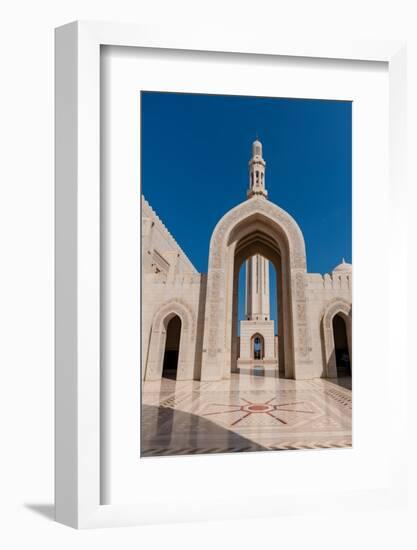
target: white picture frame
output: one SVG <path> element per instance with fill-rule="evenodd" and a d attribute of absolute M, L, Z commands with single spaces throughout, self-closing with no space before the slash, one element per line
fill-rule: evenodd
<path fill-rule="evenodd" d="M 400 206 L 391 222 L 393 234 L 398 238 L 406 231 L 401 219 L 401 192 L 405 187 L 404 171 L 405 131 L 405 44 L 397 41 L 311 41 L 293 43 L 259 32 L 249 35 L 228 29 L 213 34 L 210 29 L 188 29 L 187 33 L 177 33 L 174 29 L 107 23 L 76 22 L 56 29 L 56 372 L 56 520 L 76 528 L 114 526 L 154 522 L 159 520 L 152 505 L 146 510 L 132 504 L 120 505 L 102 505 L 100 495 L 100 393 L 100 49 L 102 45 L 254 54 L 342 60 L 381 61 L 388 63 L 389 76 L 390 166 L 390 185 L 395 191 Z M 393 503 L 404 498 L 406 480 L 403 475 L 391 475 L 383 491 L 371 490 L 352 495 L 323 495 L 318 504 L 316 495 L 288 498 L 285 503 L 275 503 L 271 513 L 308 510 L 312 506 L 323 508 L 330 506 L 371 506 L 378 502 Z M 188 510 L 171 501 L 166 503 L 166 517 L 172 521 L 190 519 L 238 517 L 246 511 L 238 507 L 228 513 L 219 502 L 208 502 L 207 506 L 190 515 Z M 389 305 L 391 314 L 399 318 L 405 314 L 405 301 L 401 299 Z M 399 384 L 405 383 L 405 356 L 400 351 L 397 359 L 401 367 L 398 371 Z M 398 453 L 402 453 L 402 436 L 399 432 Z"/>

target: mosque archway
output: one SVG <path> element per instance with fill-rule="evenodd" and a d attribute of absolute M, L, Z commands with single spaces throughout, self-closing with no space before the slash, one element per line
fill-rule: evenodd
<path fill-rule="evenodd" d="M 336 314 L 333 318 L 332 324 L 335 352 L 336 370 L 338 378 L 351 376 L 350 356 L 346 324 L 345 320 L 342 315 Z"/>
<path fill-rule="evenodd" d="M 322 320 L 323 368 L 322 377 L 333 378 L 351 376 L 352 366 L 352 320 L 351 305 L 343 300 L 336 299 L 329 303 L 323 314 Z"/>
<path fill-rule="evenodd" d="M 254 255 L 259 254 L 274 264 L 278 276 L 279 312 L 282 334 L 278 334 L 279 348 L 279 363 L 286 378 L 306 378 L 310 377 L 311 359 L 311 339 L 308 321 L 308 306 L 306 298 L 306 261 L 304 240 L 300 229 L 294 219 L 286 212 L 266 199 L 265 180 L 256 176 L 255 168 L 259 168 L 259 173 L 263 173 L 264 165 L 258 166 L 262 152 L 255 141 L 250 168 L 250 175 L 255 169 L 255 177 L 250 179 L 249 199 L 231 210 L 219 221 L 212 235 L 210 247 L 203 349 L 202 380 L 216 380 L 230 377 L 237 354 L 236 322 L 237 318 L 238 273 L 242 262 Z"/>
<path fill-rule="evenodd" d="M 188 306 L 179 299 L 162 304 L 153 318 L 149 345 L 149 352 L 146 364 L 145 380 L 159 380 L 164 375 L 164 371 L 172 370 L 176 372 L 175 378 L 179 380 L 193 380 L 195 375 L 196 324 L 194 314 Z M 175 373 L 171 373 L 171 378 Z"/>
<path fill-rule="evenodd" d="M 177 374 L 181 335 L 181 318 L 177 315 L 175 315 L 167 322 L 165 347 L 163 363 L 162 377 L 167 378 L 176 379 Z"/>

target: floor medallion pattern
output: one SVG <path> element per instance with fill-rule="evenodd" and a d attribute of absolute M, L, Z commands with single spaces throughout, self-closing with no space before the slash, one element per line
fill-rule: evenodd
<path fill-rule="evenodd" d="M 288 420 L 284 420 L 279 414 L 277 417 L 276 413 L 281 411 L 286 412 L 314 414 L 314 411 L 310 410 L 305 410 L 286 408 L 281 407 L 292 407 L 305 404 L 305 402 L 293 402 L 277 404 L 278 403 L 273 403 L 277 399 L 274 397 L 262 403 L 252 402 L 244 398 L 240 398 L 246 403 L 242 405 L 228 404 L 214 404 L 211 406 L 228 407 L 233 407 L 233 409 L 220 410 L 203 414 L 203 416 L 226 414 L 230 414 L 236 412 L 240 412 L 244 414 L 230 424 L 234 426 L 252 414 L 265 414 L 285 425 L 288 425 Z"/>
<path fill-rule="evenodd" d="M 343 448 L 352 446 L 351 421 L 351 384 L 349 380 L 328 380 L 324 379 L 301 381 L 256 376 L 249 374 L 233 375 L 230 379 L 214 382 L 180 382 L 165 379 L 155 382 L 145 382 L 142 389 L 141 444 L 141 457 L 154 456 L 252 451 L 303 449 Z"/>

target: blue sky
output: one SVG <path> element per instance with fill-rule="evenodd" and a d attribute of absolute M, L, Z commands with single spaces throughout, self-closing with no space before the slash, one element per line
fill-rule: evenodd
<path fill-rule="evenodd" d="M 251 145 L 257 134 L 263 145 L 263 154 L 266 161 L 266 186 L 271 200 L 290 213 L 302 229 L 306 243 L 308 272 L 329 273 L 343 258 L 351 262 L 351 103 L 339 101 L 145 92 L 141 92 L 142 134 L 142 192 L 199 272 L 207 272 L 209 243 L 212 232 L 219 219 L 232 207 L 245 200 L 248 181 L 248 162 L 251 152 Z"/>

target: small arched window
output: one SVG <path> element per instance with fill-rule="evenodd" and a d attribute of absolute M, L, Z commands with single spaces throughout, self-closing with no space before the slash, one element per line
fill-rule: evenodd
<path fill-rule="evenodd" d="M 260 335 L 255 335 L 253 339 L 253 357 L 255 360 L 259 360 L 264 358 L 264 344 L 263 339 Z"/>

